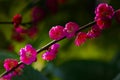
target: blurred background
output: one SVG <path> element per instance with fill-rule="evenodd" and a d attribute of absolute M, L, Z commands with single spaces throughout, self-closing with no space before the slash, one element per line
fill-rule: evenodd
<path fill-rule="evenodd" d="M 19 33 L 19 34 L 14 31 L 14 27 L 13 24 L 0 24 L 0 74 L 4 72 L 3 63 L 6 58 L 12 58 L 20 60 L 19 59 L 19 50 L 27 44 L 32 44 L 34 48 L 38 49 L 45 45 L 46 44 L 51 41 L 48 34 L 49 30 L 52 26 L 59 25 L 60 25 L 64 26 L 67 22 L 72 21 L 77 23 L 81 26 L 86 24 L 94 20 L 94 15 L 95 17 L 94 11 L 96 6 L 100 3 L 105 2 L 113 6 L 114 9 L 116 10 L 120 8 L 120 1 L 118 0 L 20 0 L 22 1 L 14 0 L 0 0 L 0 22 L 12 22 L 12 20 L 13 16 L 17 14 L 21 14 L 23 18 L 22 23 L 30 23 L 28 24 L 21 25 L 26 31 L 27 29 L 27 33 Z M 44 51 L 39 54 L 38 55 L 37 62 L 34 63 L 30 66 L 26 66 L 21 76 L 14 77 L 13 80 L 120 80 L 119 76 L 120 66 L 120 26 L 119 22 L 118 24 L 113 18 L 112 25 L 109 29 L 105 29 L 102 33 L 101 36 L 95 39 L 89 40 L 88 39 L 86 43 L 79 47 L 74 46 L 74 39 L 65 39 L 59 42 L 61 46 L 60 47 L 59 51 L 55 60 L 49 62 L 45 61 L 41 58 L 41 54 L 45 53 L 44 52 Z M 34 15 L 38 17 L 37 22 L 33 24 L 34 20 Z M 86 31 L 90 29 L 90 28 L 87 29 L 83 31 Z"/>

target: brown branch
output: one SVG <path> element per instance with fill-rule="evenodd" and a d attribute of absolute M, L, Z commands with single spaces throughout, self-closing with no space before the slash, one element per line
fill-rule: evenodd
<path fill-rule="evenodd" d="M 61 38 L 63 39 L 58 40 L 54 40 L 50 42 L 41 48 L 37 50 L 37 53 L 43 52 L 42 51 L 47 49 L 48 48 L 53 44 L 58 42 L 66 38 L 66 37 Z M 1 74 L 0 77 L 2 77 L 10 73 L 20 66 L 21 65 L 25 63 L 19 62 L 17 66 L 12 68 L 10 71 L 6 71 Z M 94 20 L 93 22 L 91 22 L 85 25 L 81 26 L 77 32 L 76 33 L 80 32 L 80 31 L 89 27 L 90 27 L 96 23 Z"/>

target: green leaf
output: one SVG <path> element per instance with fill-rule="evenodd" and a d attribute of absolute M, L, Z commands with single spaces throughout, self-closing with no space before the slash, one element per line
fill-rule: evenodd
<path fill-rule="evenodd" d="M 41 74 L 42 73 L 36 70 L 30 66 L 25 66 L 25 69 L 24 67 L 22 75 L 14 77 L 12 80 L 48 80 L 46 77 Z"/>

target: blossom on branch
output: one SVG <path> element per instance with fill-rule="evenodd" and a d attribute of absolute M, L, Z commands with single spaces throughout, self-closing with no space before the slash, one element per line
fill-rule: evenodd
<path fill-rule="evenodd" d="M 19 26 L 21 24 L 22 20 L 22 16 L 20 14 L 16 14 L 13 18 L 13 23 L 15 28 Z"/>
<path fill-rule="evenodd" d="M 75 45 L 78 46 L 82 45 L 86 40 L 87 38 L 87 34 L 84 32 L 79 32 L 76 37 L 75 41 Z"/>
<path fill-rule="evenodd" d="M 71 38 L 75 36 L 77 30 L 79 29 L 79 25 L 77 23 L 73 22 L 68 22 L 65 26 L 64 30 L 66 34 L 67 39 L 68 38 Z"/>
<path fill-rule="evenodd" d="M 0 80 L 4 79 L 2 80 L 11 80 L 12 77 L 17 75 L 21 75 L 22 70 L 24 67 L 24 65 L 20 65 L 20 66 L 10 73 L 6 75 L 1 78 L 0 79 Z M 10 71 L 10 70 L 18 65 L 18 61 L 15 59 L 6 59 L 4 62 L 4 69 L 5 67 L 6 71 Z"/>
<path fill-rule="evenodd" d="M 36 55 L 37 57 L 37 53 L 35 49 L 29 44 L 28 44 L 24 47 L 26 48 L 21 48 L 20 51 L 19 55 L 20 53 L 20 58 L 21 62 L 23 62 L 25 64 L 29 65 L 37 60 Z"/>
<path fill-rule="evenodd" d="M 96 24 L 92 26 L 91 31 L 90 29 L 87 33 L 87 38 L 90 39 L 95 38 L 99 36 L 100 36 L 102 30 L 98 27 L 98 24 L 97 26 Z"/>
<path fill-rule="evenodd" d="M 96 8 L 95 12 L 96 16 L 95 15 L 95 20 L 100 29 L 102 29 L 110 27 L 112 18 L 113 18 L 114 12 L 114 8 L 113 10 L 112 6 L 110 6 L 106 3 L 103 3 L 99 4 Z"/>
<path fill-rule="evenodd" d="M 54 44 L 43 54 L 42 53 L 42 58 L 45 60 L 50 61 L 55 59 L 58 51 L 58 49 L 60 46 L 60 45 L 56 43 Z"/>
<path fill-rule="evenodd" d="M 49 32 L 49 37 L 54 40 L 58 40 L 64 37 L 65 36 L 65 32 L 63 31 L 64 27 L 59 25 L 52 27 Z"/>

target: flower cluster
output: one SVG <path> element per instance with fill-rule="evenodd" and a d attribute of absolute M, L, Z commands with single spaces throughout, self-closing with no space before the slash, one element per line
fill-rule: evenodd
<path fill-rule="evenodd" d="M 56 40 L 62 39 L 62 38 L 66 36 L 67 38 L 71 38 L 74 37 L 76 32 L 79 28 L 79 27 L 76 23 L 72 22 L 68 22 L 65 26 L 65 29 L 64 27 L 59 25 L 57 26 L 52 27 L 49 32 L 49 35 L 51 39 Z"/>
<path fill-rule="evenodd" d="M 61 38 L 65 37 L 69 39 L 75 36 L 76 35 L 77 35 L 75 40 L 75 44 L 76 46 L 80 46 L 82 44 L 87 40 L 85 39 L 90 39 L 98 37 L 101 33 L 101 29 L 95 24 L 95 26 L 94 24 L 90 31 L 86 32 L 88 33 L 84 32 L 81 32 L 77 33 L 77 32 L 79 29 L 79 25 L 77 23 L 73 22 L 70 22 L 66 23 L 65 28 L 64 27 L 59 25 L 51 28 L 49 32 L 49 35 L 51 39 L 56 40 L 63 39 Z"/>
<path fill-rule="evenodd" d="M 20 51 L 19 56 L 20 54 L 20 60 L 23 64 L 19 66 L 13 71 L 10 73 L 6 75 L 1 78 L 0 79 L 1 80 L 11 80 L 12 77 L 18 75 L 20 75 L 22 71 L 22 70 L 24 67 L 23 63 L 24 64 L 25 64 L 29 65 L 36 61 L 37 60 L 36 55 L 37 57 L 37 51 L 29 44 L 24 47 L 26 48 L 21 48 Z M 4 68 L 7 70 L 5 71 L 9 71 L 18 65 L 18 61 L 15 59 L 6 59 L 4 62 Z"/>
<path fill-rule="evenodd" d="M 21 42 L 25 40 L 25 37 L 26 35 L 30 37 L 30 38 L 34 38 L 36 35 L 38 31 L 38 30 L 37 26 L 39 22 L 43 20 L 46 16 L 46 12 L 50 12 L 49 11 L 52 13 L 56 13 L 58 10 L 58 8 L 59 4 L 58 6 L 59 3 L 62 4 L 66 2 L 63 0 L 46 0 L 44 4 L 46 5 L 47 9 L 44 9 L 44 6 L 37 6 L 39 5 L 34 6 L 31 10 L 31 17 L 32 15 L 31 20 L 32 26 L 28 28 L 23 27 L 25 26 L 20 25 L 22 22 L 22 15 L 18 14 L 14 15 L 13 19 L 12 20 L 12 21 L 14 25 L 13 34 L 12 32 L 12 37 L 10 37 L 16 41 Z"/>
<path fill-rule="evenodd" d="M 29 28 L 26 28 L 24 26 L 21 25 L 21 22 L 22 22 L 22 16 L 20 14 L 17 14 L 14 16 L 12 21 L 13 21 L 13 24 L 14 24 L 14 28 L 13 28 L 13 31 L 12 31 L 13 33 L 12 33 L 12 37 L 11 38 L 14 39 L 15 41 L 21 42 L 25 40 L 25 35 L 28 35 L 30 38 L 34 38 L 36 35 L 38 31 L 37 27 L 36 27 L 37 25 L 34 23 L 34 21 L 33 22 L 34 24 L 33 25 L 32 27 Z M 35 17 L 35 19 L 39 17 L 37 15 L 33 14 L 33 16 Z M 33 20 L 34 20 L 34 19 Z M 37 20 L 38 20 L 38 19 Z"/>
<path fill-rule="evenodd" d="M 22 21 L 22 16 L 19 14 L 15 14 L 17 15 L 13 16 L 13 20 L 14 28 L 17 33 L 24 33 L 25 32 L 25 28 L 20 25 Z"/>
<path fill-rule="evenodd" d="M 13 16 L 13 20 L 12 20 L 14 25 L 13 32 L 11 38 L 19 42 L 22 42 L 24 40 L 24 36 L 23 35 L 26 31 L 26 30 L 22 25 L 21 27 L 22 20 L 22 16 L 19 14 L 15 14 L 17 15 Z"/>
<path fill-rule="evenodd" d="M 114 8 L 113 10 L 112 6 L 110 6 L 106 3 L 103 3 L 99 4 L 96 8 L 95 12 L 96 16 L 95 15 L 95 20 L 100 29 L 102 29 L 110 27 L 112 18 L 113 18 L 114 12 Z"/>
<path fill-rule="evenodd" d="M 91 30 L 86 33 L 85 32 L 81 32 L 77 33 L 78 29 L 79 31 L 79 25 L 73 22 L 70 22 L 65 25 L 65 28 L 64 28 L 61 26 L 56 26 L 51 28 L 49 32 L 49 34 L 50 38 L 54 40 L 58 40 L 64 37 L 71 38 L 75 36 L 77 34 L 77 36 L 75 40 L 75 42 L 76 46 L 80 46 L 82 44 L 87 40 L 85 39 L 90 39 L 95 38 L 99 36 L 100 36 L 101 32 L 104 28 L 106 28 L 110 27 L 112 18 L 113 18 L 114 13 L 114 9 L 106 3 L 102 3 L 98 5 L 95 11 L 96 16 L 95 17 L 96 24 L 92 26 Z M 116 12 L 117 16 L 119 16 L 118 13 L 119 15 L 120 11 L 118 11 Z"/>

